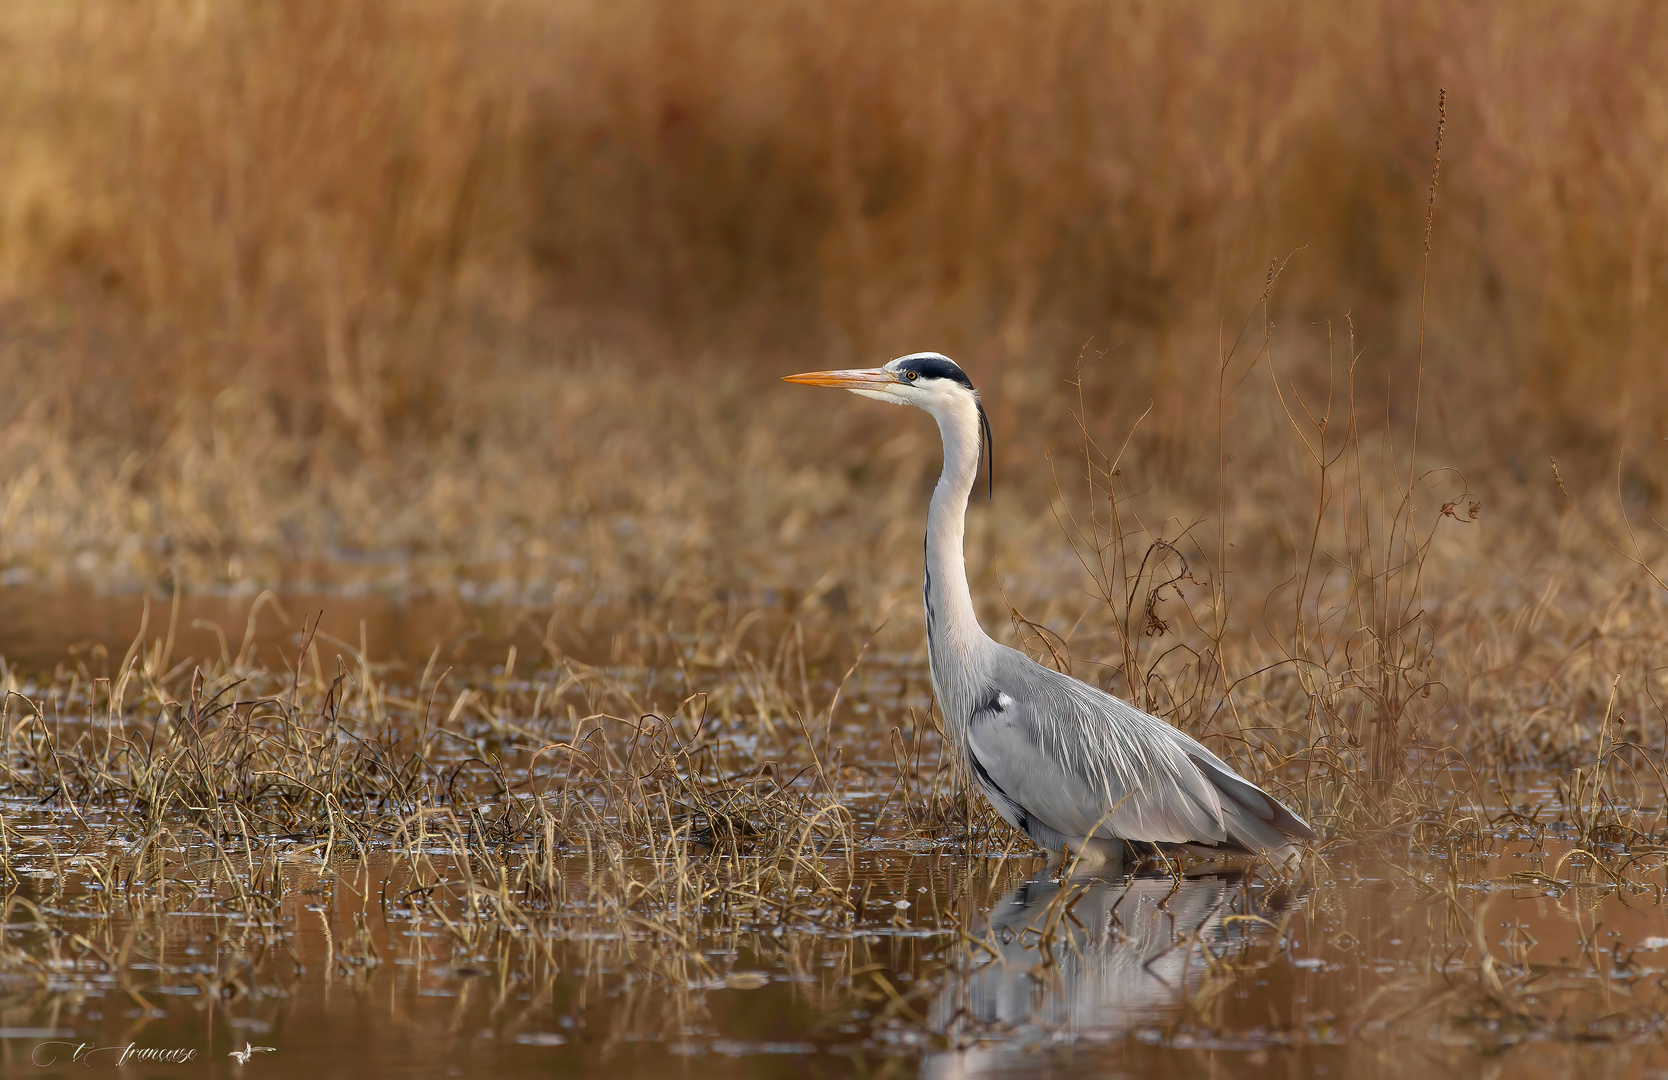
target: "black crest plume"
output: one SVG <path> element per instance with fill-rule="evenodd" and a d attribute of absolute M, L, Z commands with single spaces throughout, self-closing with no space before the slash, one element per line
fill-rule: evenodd
<path fill-rule="evenodd" d="M 981 431 L 980 464 L 986 468 L 987 480 L 987 499 L 993 499 L 994 467 L 994 443 L 988 418 L 982 403 L 976 398 Z M 988 446 L 988 459 L 986 451 Z"/>

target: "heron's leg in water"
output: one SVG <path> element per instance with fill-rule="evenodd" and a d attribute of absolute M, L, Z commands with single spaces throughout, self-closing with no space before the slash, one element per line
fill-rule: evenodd
<path fill-rule="evenodd" d="M 1062 864 L 1075 862 L 1079 871 L 1100 876 L 1121 874 L 1125 866 L 1128 845 L 1125 840 L 1094 837 L 1087 839 L 1070 837 L 1031 817 L 1024 823 L 1030 839 L 1046 852 L 1050 869 L 1058 869 Z"/>
<path fill-rule="evenodd" d="M 1121 839 L 1106 839 L 1093 837 L 1069 846 L 1076 857 L 1075 872 L 1079 874 L 1091 874 L 1095 876 L 1119 875 L 1123 872 L 1129 845 Z"/>
<path fill-rule="evenodd" d="M 1047 853 L 1049 868 L 1057 868 L 1065 861 L 1074 856 L 1078 845 L 1073 843 L 1068 837 L 1043 823 L 1034 817 L 1028 817 L 1024 822 L 1025 830 L 1033 842 Z"/>

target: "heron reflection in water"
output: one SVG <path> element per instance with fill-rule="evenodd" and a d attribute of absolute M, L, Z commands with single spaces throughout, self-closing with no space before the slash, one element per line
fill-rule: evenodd
<path fill-rule="evenodd" d="M 982 939 L 990 950 L 972 948 L 968 973 L 952 981 L 933 1003 L 928 1022 L 956 1042 L 978 1045 L 937 1055 L 928 1061 L 924 1075 L 939 1080 L 1010 1068 L 1014 1051 L 1058 1039 L 1102 1041 L 1169 1020 L 1197 993 L 1206 974 L 1200 954 L 1201 944 L 1219 952 L 1237 931 L 1225 922 L 1245 895 L 1242 876 L 1067 879 L 1059 883 L 1043 872 L 1004 896 L 991 912 Z M 1265 919 L 1290 905 L 1290 895 L 1283 890 L 1256 904 Z"/>

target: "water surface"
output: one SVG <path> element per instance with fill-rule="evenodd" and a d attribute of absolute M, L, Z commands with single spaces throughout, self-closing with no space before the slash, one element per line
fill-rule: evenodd
<path fill-rule="evenodd" d="M 1538 805 L 1487 809 L 1320 851 L 1293 880 L 1261 880 L 1230 864 L 1147 866 L 1133 878 L 1070 878 L 1002 835 L 922 826 L 909 792 L 936 773 L 937 742 L 911 734 L 920 761 L 898 776 L 902 742 L 872 739 L 870 719 L 923 693 L 910 658 L 875 656 L 848 689 L 850 710 L 828 738 L 854 828 L 804 862 L 765 868 L 755 853 L 724 861 L 721 837 L 655 850 L 595 846 L 581 833 L 566 838 L 553 864 L 563 900 L 511 928 L 460 901 L 488 857 L 512 868 L 537 853 L 537 841 L 490 842 L 491 825 L 534 796 L 485 783 L 451 807 L 452 840 L 355 841 L 272 826 L 219 830 L 174 819 L 166 853 L 136 850 L 137 805 L 87 813 L 57 796 L 0 795 L 10 889 L 0 959 L 0 1062 L 7 1075 L 86 1075 L 82 1068 L 114 1067 L 124 1048 L 191 1059 L 140 1063 L 147 1075 L 565 1076 L 1196 1076 L 1661 1076 L 1668 946 L 1662 849 L 1645 834 L 1599 839 L 1562 823 L 1555 789 L 1528 784 Z M 329 599 L 343 620 L 325 630 L 341 642 L 359 624 L 413 674 L 437 648 L 460 663 L 489 663 L 512 643 L 537 656 L 547 629 L 528 613 Z M 9 611 L 3 640 L 14 674 L 44 667 L 71 645 L 74 663 L 114 654 L 143 600 L 70 597 L 52 617 Z M 532 754 L 492 717 L 458 721 L 459 737 L 432 751 L 436 768 L 491 758 L 533 776 Z M 176 623 L 176 657 L 223 646 L 209 627 L 216 599 L 185 605 Z M 77 739 L 73 721 L 11 711 L 9 740 Z M 277 656 L 297 647 L 299 627 L 274 623 L 249 635 L 249 648 Z M 557 672 L 528 671 L 525 688 L 550 711 Z M 736 746 L 762 744 L 743 719 L 709 728 Z M 787 793 L 817 790 L 818 773 L 804 768 L 779 780 Z M 768 871 L 779 884 L 766 896 L 725 884 Z M 643 687 L 681 685 L 682 673 L 637 670 Z M 669 861 L 699 887 L 665 893 Z M 134 888 L 154 856 L 165 880 Z M 804 675 L 806 700 L 834 689 Z M 226 653 L 244 652 L 244 633 L 227 633 Z M 38 653 L 15 645 L 38 633 Z"/>

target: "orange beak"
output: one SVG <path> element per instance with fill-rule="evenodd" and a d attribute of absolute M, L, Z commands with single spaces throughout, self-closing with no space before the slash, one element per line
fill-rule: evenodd
<path fill-rule="evenodd" d="M 849 369 L 803 373 L 783 377 L 783 381 L 805 385 L 851 389 L 865 389 L 878 390 L 895 384 L 897 380 L 889 373 L 881 369 Z"/>

